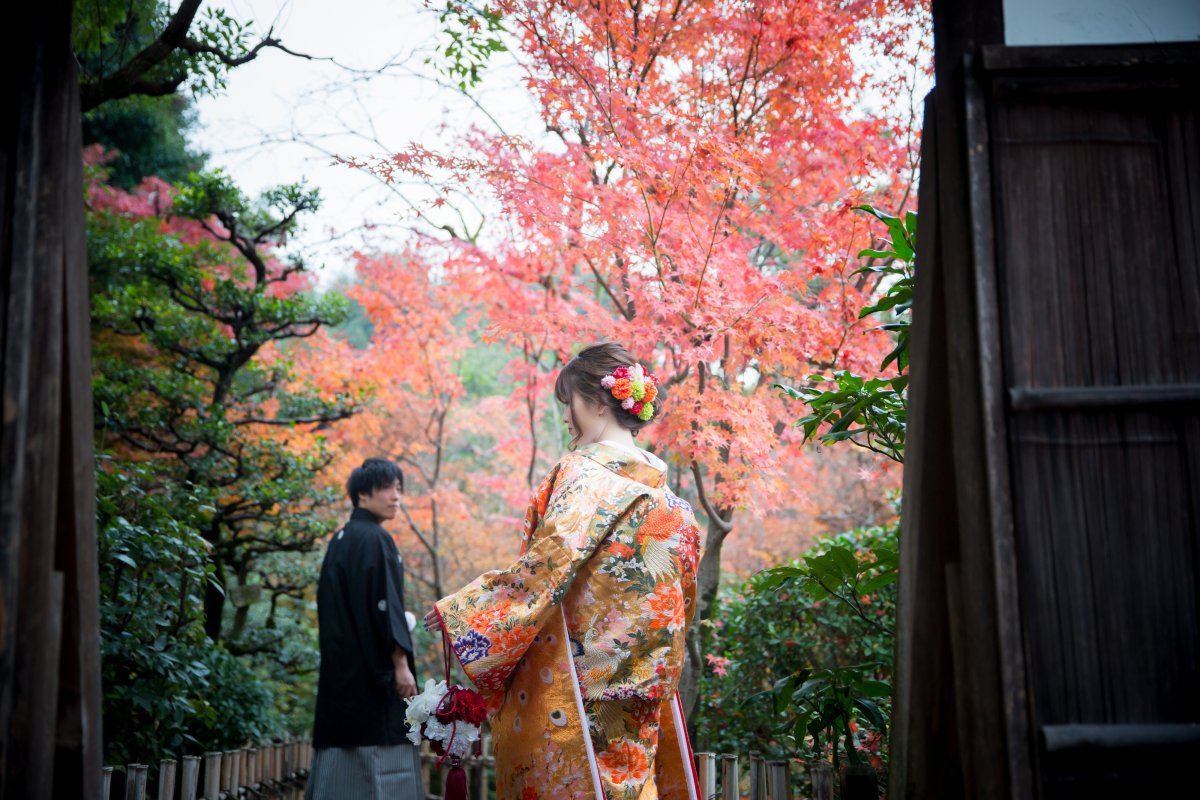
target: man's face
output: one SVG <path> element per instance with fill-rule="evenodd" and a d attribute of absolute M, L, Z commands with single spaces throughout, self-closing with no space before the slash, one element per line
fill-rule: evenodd
<path fill-rule="evenodd" d="M 379 488 L 370 494 L 359 494 L 359 507 L 368 511 L 380 519 L 393 519 L 397 514 L 399 510 L 401 494 L 399 482 L 397 481 L 387 486 Z"/>

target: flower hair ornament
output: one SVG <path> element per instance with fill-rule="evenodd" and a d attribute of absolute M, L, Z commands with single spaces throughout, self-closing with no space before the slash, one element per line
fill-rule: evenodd
<path fill-rule="evenodd" d="M 611 374 L 604 377 L 601 381 L 601 385 L 610 391 L 614 398 L 621 401 L 621 407 L 646 423 L 653 418 L 655 411 L 654 401 L 658 394 L 655 378 L 640 365 L 618 368 Z"/>

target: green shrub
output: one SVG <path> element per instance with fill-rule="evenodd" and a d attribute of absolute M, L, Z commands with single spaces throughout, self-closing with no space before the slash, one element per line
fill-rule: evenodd
<path fill-rule="evenodd" d="M 277 715 L 272 712 L 272 688 L 261 676 L 204 634 L 202 593 L 212 578 L 205 542 L 193 525 L 201 509 L 200 499 L 186 490 L 165 485 L 150 474 L 150 466 L 102 457 L 97 472 L 98 533 L 101 597 L 102 706 L 106 764 L 153 763 L 159 758 L 239 746 L 244 742 L 282 732 Z M 149 492 L 140 487 L 157 484 L 159 488 Z"/>
<path fill-rule="evenodd" d="M 886 767 L 894 636 L 896 528 L 864 528 L 819 541 L 803 559 L 757 574 L 739 588 L 722 592 L 701 691 L 706 700 L 695 723 L 699 748 L 743 754 L 755 749 L 771 759 L 789 758 L 864 761 Z"/>

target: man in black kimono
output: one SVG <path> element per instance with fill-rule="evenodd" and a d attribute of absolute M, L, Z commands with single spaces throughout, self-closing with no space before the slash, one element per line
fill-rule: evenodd
<path fill-rule="evenodd" d="M 384 459 L 369 459 L 350 476 L 346 489 L 354 508 L 349 521 L 330 541 L 321 569 L 318 591 L 320 666 L 313 741 L 315 752 L 305 800 L 424 800 L 418 750 L 406 739 L 405 698 L 417 694 L 412 642 L 405 612 L 403 563 L 393 539 L 380 525 L 398 514 L 403 478 L 398 466 Z"/>

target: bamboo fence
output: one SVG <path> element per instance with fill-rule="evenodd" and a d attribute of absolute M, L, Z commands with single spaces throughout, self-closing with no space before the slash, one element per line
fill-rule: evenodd
<path fill-rule="evenodd" d="M 302 800 L 313 756 L 311 740 L 305 737 L 277 741 L 260 746 L 183 757 L 181 761 L 162 760 L 153 776 L 148 765 L 133 763 L 122 768 L 104 767 L 102 800 L 121 800 L 121 795 L 113 793 L 115 781 L 125 800 Z M 751 751 L 747 775 L 742 775 L 737 754 L 696 753 L 696 766 L 703 800 L 800 800 L 792 788 L 790 761 L 768 761 Z M 490 800 L 495 797 L 494 783 L 495 759 L 490 746 L 490 737 L 485 735 L 480 752 L 463 760 L 468 779 L 470 800 Z M 424 747 L 421 754 L 426 800 L 441 800 L 447 766 L 437 767 L 438 757 Z M 829 764 L 819 764 L 809 768 L 812 796 L 803 800 L 833 800 L 833 774 Z"/>

